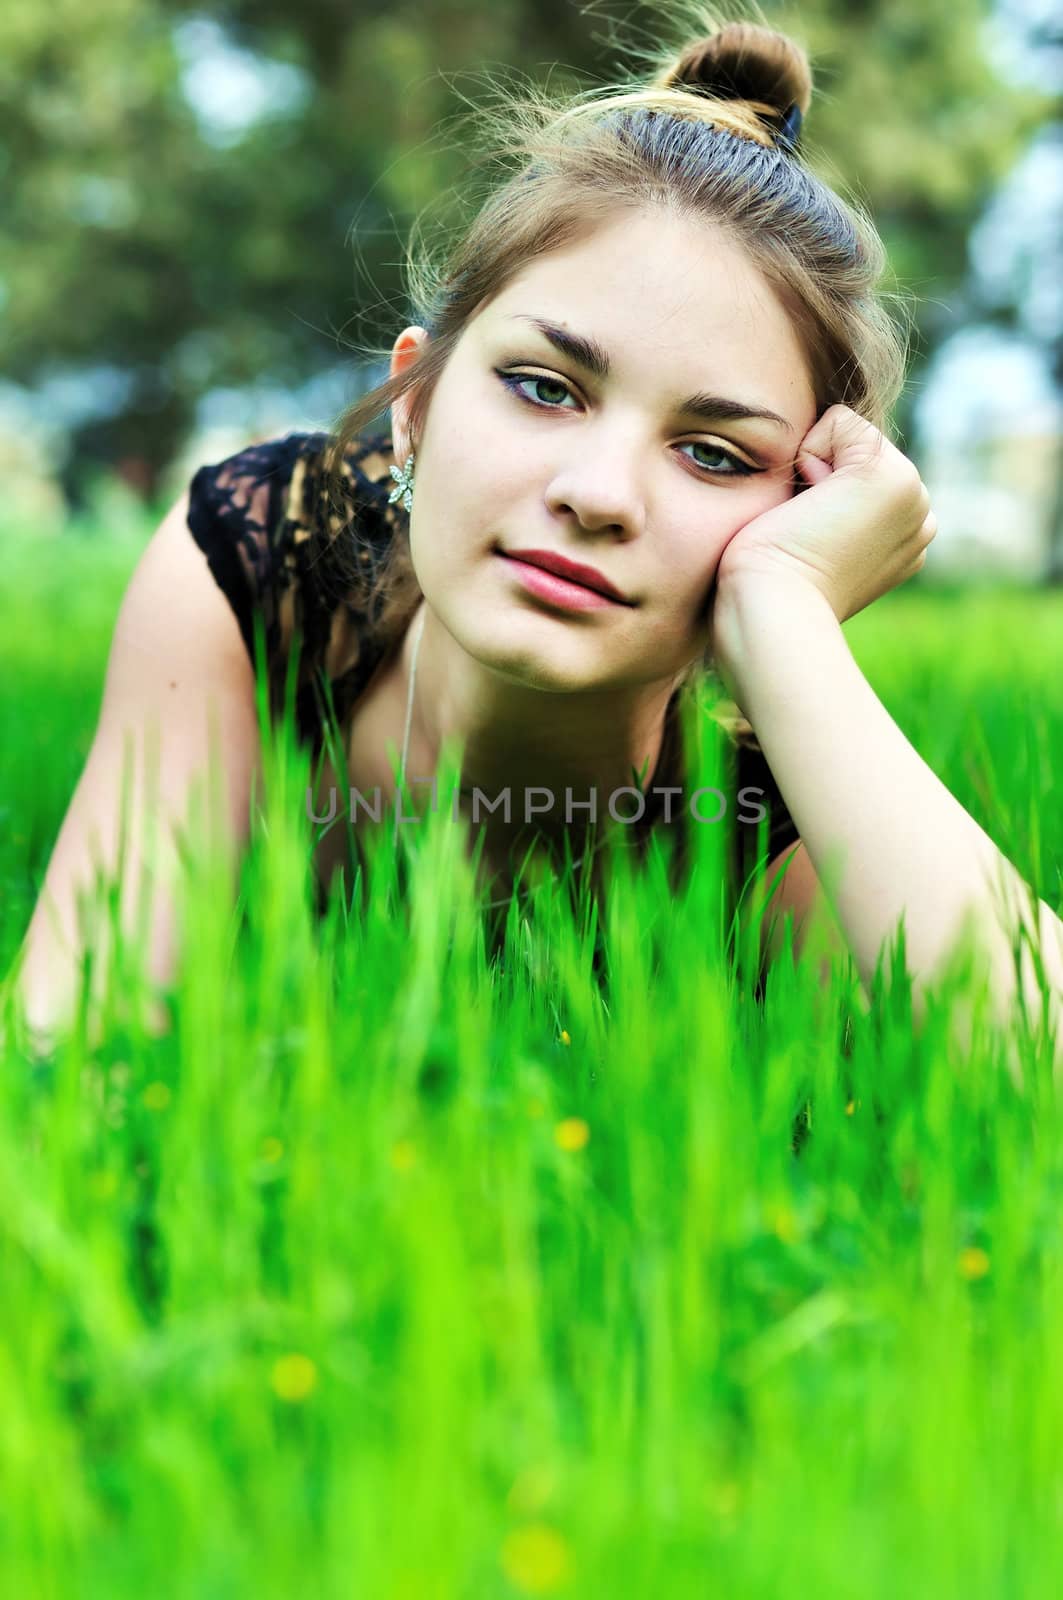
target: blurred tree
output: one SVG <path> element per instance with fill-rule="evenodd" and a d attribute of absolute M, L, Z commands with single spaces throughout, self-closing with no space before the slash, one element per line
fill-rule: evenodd
<path fill-rule="evenodd" d="M 0 12 L 0 174 L 5 180 L 0 262 L 5 377 L 33 386 L 70 366 L 106 377 L 109 407 L 74 431 L 64 477 L 71 496 L 94 461 L 119 466 L 148 499 L 189 433 L 199 396 L 214 386 L 305 382 L 337 359 L 335 332 L 346 328 L 371 343 L 390 338 L 404 314 L 399 266 L 411 215 L 466 171 L 461 141 L 436 135 L 439 121 L 482 95 L 481 62 L 576 86 L 613 77 L 625 45 L 652 46 L 668 6 L 625 7 L 620 22 L 593 0 L 304 0 L 294 11 L 286 0 L 90 0 L 6 0 Z M 811 50 L 818 90 L 806 131 L 809 153 L 823 175 L 868 205 L 887 239 L 899 286 L 924 300 L 931 343 L 934 301 L 948 299 L 964 274 L 966 231 L 1044 112 L 1044 103 L 999 81 L 979 46 L 984 0 L 925 5 L 925 0 L 809 0 L 796 11 L 764 1 L 762 18 L 792 33 Z"/>

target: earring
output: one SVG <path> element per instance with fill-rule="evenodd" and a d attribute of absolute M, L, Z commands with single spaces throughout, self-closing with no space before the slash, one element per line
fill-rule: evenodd
<path fill-rule="evenodd" d="M 407 458 L 405 463 L 401 470 L 393 465 L 389 468 L 391 476 L 396 480 L 396 486 L 390 494 L 388 500 L 389 505 L 400 502 L 408 513 L 412 510 L 412 499 L 414 456 L 412 452 Z"/>

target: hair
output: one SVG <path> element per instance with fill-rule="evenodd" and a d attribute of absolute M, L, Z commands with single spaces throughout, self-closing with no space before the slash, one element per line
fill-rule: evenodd
<path fill-rule="evenodd" d="M 476 113 L 485 129 L 484 158 L 504 170 L 473 218 L 438 255 L 407 249 L 407 284 L 415 318 L 431 336 L 407 367 L 357 400 L 334 425 L 324 452 L 325 484 L 338 526 L 351 519 L 350 477 L 341 470 L 344 454 L 373 420 L 410 391 L 409 425 L 415 450 L 437 381 L 466 326 L 529 262 L 586 235 L 619 213 L 650 208 L 712 224 L 743 249 L 789 312 L 808 364 L 819 415 L 832 404 L 843 403 L 885 432 L 890 411 L 903 387 L 908 349 L 880 285 L 887 263 L 885 247 L 862 205 L 845 201 L 804 163 L 796 137 L 812 99 L 812 74 L 806 50 L 787 35 L 759 23 L 721 19 L 710 7 L 695 5 L 693 25 L 699 34 L 677 50 L 650 53 L 649 79 L 559 96 L 536 87 L 518 94 L 501 88 L 497 108 Z M 373 578 L 374 615 L 383 629 L 400 632 L 421 602 L 404 519 L 396 519 L 397 537 Z M 351 542 L 351 581 L 364 575 Z M 711 661 L 692 662 L 684 686 Z"/>

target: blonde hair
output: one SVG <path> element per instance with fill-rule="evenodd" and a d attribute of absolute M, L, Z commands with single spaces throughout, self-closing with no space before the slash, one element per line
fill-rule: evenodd
<path fill-rule="evenodd" d="M 496 107 L 476 113 L 484 128 L 484 160 L 515 169 L 493 186 L 470 224 L 435 259 L 430 252 L 407 252 L 408 286 L 416 320 L 431 337 L 405 369 L 358 400 L 333 426 L 323 459 L 332 509 L 351 522 L 351 479 L 342 469 L 344 454 L 376 417 L 409 391 L 411 441 L 419 438 L 437 381 L 469 321 L 529 263 L 587 233 L 620 211 L 654 207 L 713 224 L 743 249 L 789 311 L 808 363 L 819 414 L 842 402 L 883 430 L 904 382 L 907 346 L 886 305 L 892 296 L 878 287 L 887 265 L 886 251 L 869 216 L 809 171 L 785 131 L 807 114 L 813 96 L 808 54 L 791 37 L 759 23 L 720 19 L 711 7 L 692 7 L 697 36 L 677 51 L 654 55 L 649 80 L 557 99 L 541 88 L 517 94 L 501 89 Z M 422 598 L 411 561 L 404 522 L 374 583 L 374 615 L 384 629 L 402 630 Z M 349 562 L 352 581 L 360 575 L 353 547 Z"/>

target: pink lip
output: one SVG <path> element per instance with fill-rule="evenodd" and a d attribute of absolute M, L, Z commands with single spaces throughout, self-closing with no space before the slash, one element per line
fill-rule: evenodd
<path fill-rule="evenodd" d="M 593 567 L 575 562 L 553 551 L 537 549 L 524 549 L 514 552 L 500 552 L 509 558 L 533 566 L 575 585 L 591 590 L 617 603 L 629 604 L 626 598 L 605 575 Z"/>
<path fill-rule="evenodd" d="M 570 611 L 588 611 L 614 607 L 621 603 L 582 584 L 558 576 L 522 558 L 499 552 L 509 562 L 517 579 L 528 591 L 551 604 Z"/>

